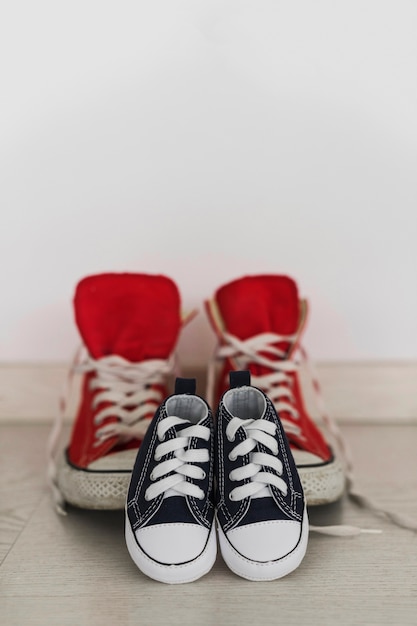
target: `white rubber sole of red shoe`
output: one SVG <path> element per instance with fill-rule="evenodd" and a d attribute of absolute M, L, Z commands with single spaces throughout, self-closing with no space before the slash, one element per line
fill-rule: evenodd
<path fill-rule="evenodd" d="M 200 578 L 209 572 L 212 568 L 215 562 L 217 554 L 217 547 L 215 523 L 210 532 L 209 538 L 204 549 L 199 556 L 191 561 L 177 565 L 162 564 L 155 561 L 142 551 L 136 540 L 128 519 L 126 514 L 125 534 L 126 544 L 130 555 L 135 564 L 144 574 L 156 581 L 171 584 L 179 584 L 192 582 Z"/>
<path fill-rule="evenodd" d="M 252 581 L 272 581 L 283 577 L 289 574 L 299 566 L 305 555 L 308 543 L 309 527 L 307 511 L 304 511 L 303 521 L 300 539 L 295 549 L 284 557 L 275 561 L 263 562 L 257 562 L 246 558 L 234 549 L 219 526 L 218 531 L 221 554 L 229 569 L 239 576 Z"/>
<path fill-rule="evenodd" d="M 315 506 L 329 504 L 336 501 L 341 498 L 345 490 L 345 473 L 342 465 L 336 458 L 330 463 L 314 466 L 296 466 L 302 483 L 305 498 L 308 506 Z"/>
<path fill-rule="evenodd" d="M 96 510 L 117 510 L 125 508 L 126 498 L 131 476 L 131 471 L 95 471 L 79 469 L 68 463 L 65 452 L 59 460 L 57 471 L 57 481 L 58 487 L 65 501 L 70 504 L 80 508 Z"/>

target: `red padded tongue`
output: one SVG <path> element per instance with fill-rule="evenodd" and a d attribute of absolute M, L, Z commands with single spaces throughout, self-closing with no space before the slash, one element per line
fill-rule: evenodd
<path fill-rule="evenodd" d="M 102 274 L 86 277 L 77 286 L 74 299 L 75 317 L 80 333 L 91 356 L 96 359 L 108 355 L 118 355 L 133 362 L 151 359 L 166 359 L 172 352 L 176 343 L 181 323 L 180 314 L 180 299 L 177 287 L 172 280 L 164 276 L 122 273 L 124 274 Z"/>
<path fill-rule="evenodd" d="M 294 333 L 298 329 L 300 312 L 297 285 L 291 278 L 284 276 L 267 276 L 250 276 L 239 279 L 224 286 L 218 290 L 215 297 L 219 307 L 226 331 L 242 339 L 246 339 L 262 333 L 271 332 L 278 334 L 288 335 Z"/>

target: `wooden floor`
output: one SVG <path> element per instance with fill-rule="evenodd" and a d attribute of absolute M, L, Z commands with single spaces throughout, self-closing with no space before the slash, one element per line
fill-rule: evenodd
<path fill-rule="evenodd" d="M 130 560 L 125 546 L 123 532 L 123 512 L 92 512 L 70 509 L 68 517 L 58 517 L 53 510 L 44 480 L 45 448 L 48 427 L 44 425 L 2 425 L 0 429 L 0 620 L 1 626 L 48 625 L 194 625 L 328 625 L 354 625 L 397 626 L 417 624 L 417 534 L 398 528 L 345 500 L 338 504 L 310 511 L 311 523 L 322 524 L 345 523 L 384 530 L 382 534 L 342 538 L 327 537 L 311 533 L 307 554 L 299 569 L 283 579 L 267 583 L 253 583 L 239 578 L 229 571 L 219 558 L 214 568 L 206 577 L 188 585 L 170 586 L 157 583 L 143 576 Z M 382 505 L 417 517 L 417 426 L 376 426 L 350 425 L 343 428 L 346 437 L 352 446 L 359 486 Z"/>

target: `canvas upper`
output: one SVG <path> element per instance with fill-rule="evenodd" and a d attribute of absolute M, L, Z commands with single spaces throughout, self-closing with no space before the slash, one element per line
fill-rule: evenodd
<path fill-rule="evenodd" d="M 220 541 L 223 557 L 231 569 L 243 577 L 255 580 L 269 580 L 285 575 L 297 567 L 304 555 L 307 543 L 308 525 L 302 486 L 284 430 L 272 403 L 262 391 L 250 385 L 249 372 L 231 372 L 231 389 L 225 392 L 218 407 L 216 437 L 216 467 L 217 485 L 216 502 Z"/>
<path fill-rule="evenodd" d="M 189 379 L 177 379 L 175 394 L 167 398 L 158 409 L 139 450 L 132 474 L 127 498 L 126 513 L 126 538 L 129 551 L 134 561 L 143 572 L 154 579 L 171 583 L 188 582 L 201 576 L 211 567 L 215 559 L 214 508 L 213 484 L 214 480 L 214 428 L 211 410 L 203 399 L 193 393 L 195 389 L 195 380 L 191 389 Z"/>
<path fill-rule="evenodd" d="M 267 275 L 242 277 L 225 285 L 217 290 L 212 300 L 205 302 L 210 321 L 219 339 L 218 357 L 223 362 L 217 385 L 216 394 L 219 399 L 227 388 L 228 372 L 234 369 L 247 369 L 251 372 L 253 384 L 265 391 L 276 406 L 292 448 L 303 464 L 326 463 L 332 460 L 332 452 L 322 433 L 309 415 L 303 399 L 300 379 L 295 357 L 307 316 L 307 303 L 299 298 L 296 282 L 287 276 Z"/>
<path fill-rule="evenodd" d="M 75 319 L 87 353 L 86 359 L 77 367 L 83 374 L 80 402 L 73 428 L 68 453 L 68 462 L 79 468 L 87 468 L 112 453 L 138 447 L 142 436 L 134 426 L 141 422 L 147 425 L 156 408 L 166 394 L 165 377 L 173 365 L 169 362 L 176 344 L 181 325 L 179 293 L 175 283 L 165 276 L 127 273 L 107 273 L 85 277 L 77 286 L 74 299 Z"/>

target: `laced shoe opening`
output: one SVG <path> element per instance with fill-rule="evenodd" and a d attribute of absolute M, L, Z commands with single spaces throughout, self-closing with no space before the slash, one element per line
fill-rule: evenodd
<path fill-rule="evenodd" d="M 223 398 L 223 402 L 225 407 L 231 415 L 238 416 L 241 420 L 252 419 L 260 419 L 264 415 L 266 408 L 266 404 L 265 399 L 262 393 L 252 387 L 239 387 L 228 391 Z"/>
<path fill-rule="evenodd" d="M 138 362 L 131 362 L 117 355 L 110 355 L 94 360 L 82 346 L 76 353 L 69 371 L 68 378 L 60 402 L 60 409 L 53 424 L 48 443 L 48 480 L 57 512 L 65 514 L 65 503 L 59 482 L 57 457 L 66 411 L 75 374 L 87 375 L 93 374 L 89 387 L 94 398 L 91 407 L 91 412 L 94 438 L 92 444 L 92 449 L 97 449 L 108 439 L 115 438 L 111 448 L 112 452 L 123 450 L 128 443 L 135 439 L 142 440 L 148 428 L 151 419 L 163 396 L 166 377 L 175 370 L 175 355 L 171 355 L 167 360 L 155 359 Z M 110 421 L 106 418 L 117 418 Z"/>

